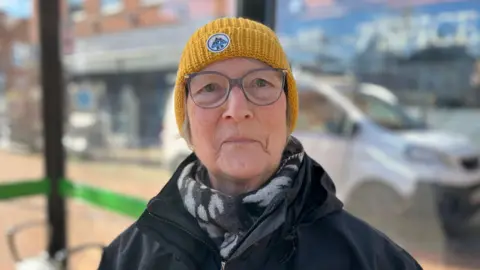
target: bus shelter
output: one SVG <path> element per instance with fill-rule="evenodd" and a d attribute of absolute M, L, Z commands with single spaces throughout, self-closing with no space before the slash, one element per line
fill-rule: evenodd
<path fill-rule="evenodd" d="M 4 184 L 0 184 L 0 200 L 9 200 L 17 198 L 32 196 L 46 196 L 45 221 L 34 221 L 16 226 L 7 233 L 7 238 L 12 258 L 16 263 L 17 269 L 66 269 L 68 265 L 68 257 L 74 253 L 89 248 L 103 248 L 102 244 L 95 243 L 78 246 L 69 246 L 67 241 L 68 229 L 66 222 L 67 217 L 66 202 L 70 199 L 80 200 L 101 208 L 131 217 L 138 217 L 143 211 L 147 202 L 142 199 L 90 186 L 73 183 L 66 174 L 65 163 L 66 157 L 63 140 L 64 134 L 64 117 L 65 113 L 64 102 L 66 96 L 65 83 L 65 74 L 62 61 L 61 32 L 61 0 L 39 0 L 38 7 L 40 44 L 40 65 L 42 96 L 42 108 L 44 151 L 43 178 Z M 24 229 L 45 224 L 48 245 L 45 250 L 48 256 L 39 258 L 21 258 L 15 244 L 15 235 Z M 274 28 L 275 0 L 237 0 L 236 5 L 237 15 L 259 21 Z"/>

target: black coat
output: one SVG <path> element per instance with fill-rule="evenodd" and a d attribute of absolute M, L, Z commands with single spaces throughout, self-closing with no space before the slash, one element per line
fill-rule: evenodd
<path fill-rule="evenodd" d="M 184 166 L 197 158 L 192 154 L 180 166 L 160 193 L 150 201 L 145 211 L 135 223 L 112 242 L 104 251 L 99 270 L 217 270 L 221 269 L 236 270 L 279 270 L 286 269 L 311 270 L 316 269 L 337 270 L 405 270 L 422 269 L 420 265 L 405 251 L 381 233 L 345 211 L 342 204 L 335 196 L 335 187 L 323 168 L 306 155 L 297 177 L 284 202 L 271 208 L 266 218 L 268 222 L 263 222 L 251 232 L 227 262 L 222 262 L 218 249 L 183 206 L 176 182 Z"/>

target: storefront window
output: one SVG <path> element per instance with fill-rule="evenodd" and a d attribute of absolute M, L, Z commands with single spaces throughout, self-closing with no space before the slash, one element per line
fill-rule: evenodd
<path fill-rule="evenodd" d="M 101 9 L 103 13 L 107 14 L 116 13 L 122 10 L 123 8 L 123 0 L 101 0 Z"/>
<path fill-rule="evenodd" d="M 77 21 L 81 20 L 85 18 L 84 5 L 84 0 L 68 0 L 67 5 L 68 3 L 68 13 L 70 18 Z"/>
<path fill-rule="evenodd" d="M 416 256 L 425 269 L 477 269 L 480 262 L 475 254 L 479 254 L 480 246 L 472 244 L 472 239 L 480 244 L 478 211 L 468 212 L 469 207 L 477 209 L 480 179 L 480 122 L 473 119 L 480 119 L 480 80 L 478 64 L 480 60 L 480 1 L 470 0 L 444 1 L 375 1 L 361 0 L 343 1 L 277 0 L 276 5 L 276 30 L 294 68 L 299 74 L 314 77 L 319 83 L 309 91 L 299 91 L 300 108 L 297 127 L 298 137 L 310 152 L 331 176 L 337 187 L 337 194 L 342 195 L 347 210 L 372 224 Z M 337 110 L 313 88 L 325 85 L 331 90 L 326 96 L 334 96 L 338 90 L 343 96 L 336 97 L 343 103 L 350 117 L 346 125 L 351 127 L 350 136 L 318 136 L 313 134 L 328 134 L 332 121 L 337 119 Z M 438 191 L 458 188 L 459 183 L 465 184 L 461 189 L 466 195 L 455 195 Z M 346 93 L 332 79 L 339 81 L 354 81 Z M 409 183 L 414 183 L 414 188 L 408 193 Z M 385 218 L 394 211 L 396 218 Z"/>

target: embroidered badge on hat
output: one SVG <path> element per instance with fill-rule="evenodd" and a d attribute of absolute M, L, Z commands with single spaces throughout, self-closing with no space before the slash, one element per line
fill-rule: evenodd
<path fill-rule="evenodd" d="M 230 43 L 230 39 L 228 35 L 223 33 L 217 33 L 210 36 L 207 41 L 207 47 L 209 51 L 216 53 L 221 52 L 226 49 L 229 45 Z"/>

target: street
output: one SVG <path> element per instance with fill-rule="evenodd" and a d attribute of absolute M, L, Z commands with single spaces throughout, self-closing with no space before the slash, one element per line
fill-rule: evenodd
<path fill-rule="evenodd" d="M 470 236 L 466 239 L 448 243 L 444 238 L 438 225 L 433 219 L 411 219 L 399 218 L 396 228 L 385 232 L 415 256 L 426 270 L 467 270 L 480 269 L 480 234 Z M 67 170 L 68 177 L 75 181 L 143 198 L 147 200 L 157 193 L 168 179 L 169 174 L 163 170 L 152 167 L 143 167 L 135 165 L 95 162 L 86 162 L 74 161 L 68 163 Z M 134 220 L 96 208 L 81 202 L 68 201 L 68 226 L 69 230 L 68 241 L 71 247 L 85 243 L 95 243 L 106 244 L 133 222 Z M 2 218 L 0 222 L 0 269 L 14 269 L 12 259 L 9 255 L 5 238 L 3 234 L 8 228 L 17 224 L 33 220 L 44 220 L 45 200 L 40 197 L 32 197 L 0 202 L 0 214 Z M 0 162 L 3 166 L 0 172 L 0 183 L 15 180 L 31 179 L 41 177 L 43 164 L 41 158 L 37 156 L 15 154 L 0 152 Z M 22 256 L 37 256 L 46 246 L 46 239 L 45 228 L 39 227 L 27 231 L 19 237 L 18 242 Z M 100 256 L 99 250 L 93 249 L 71 257 L 71 269 L 96 269 Z"/>

